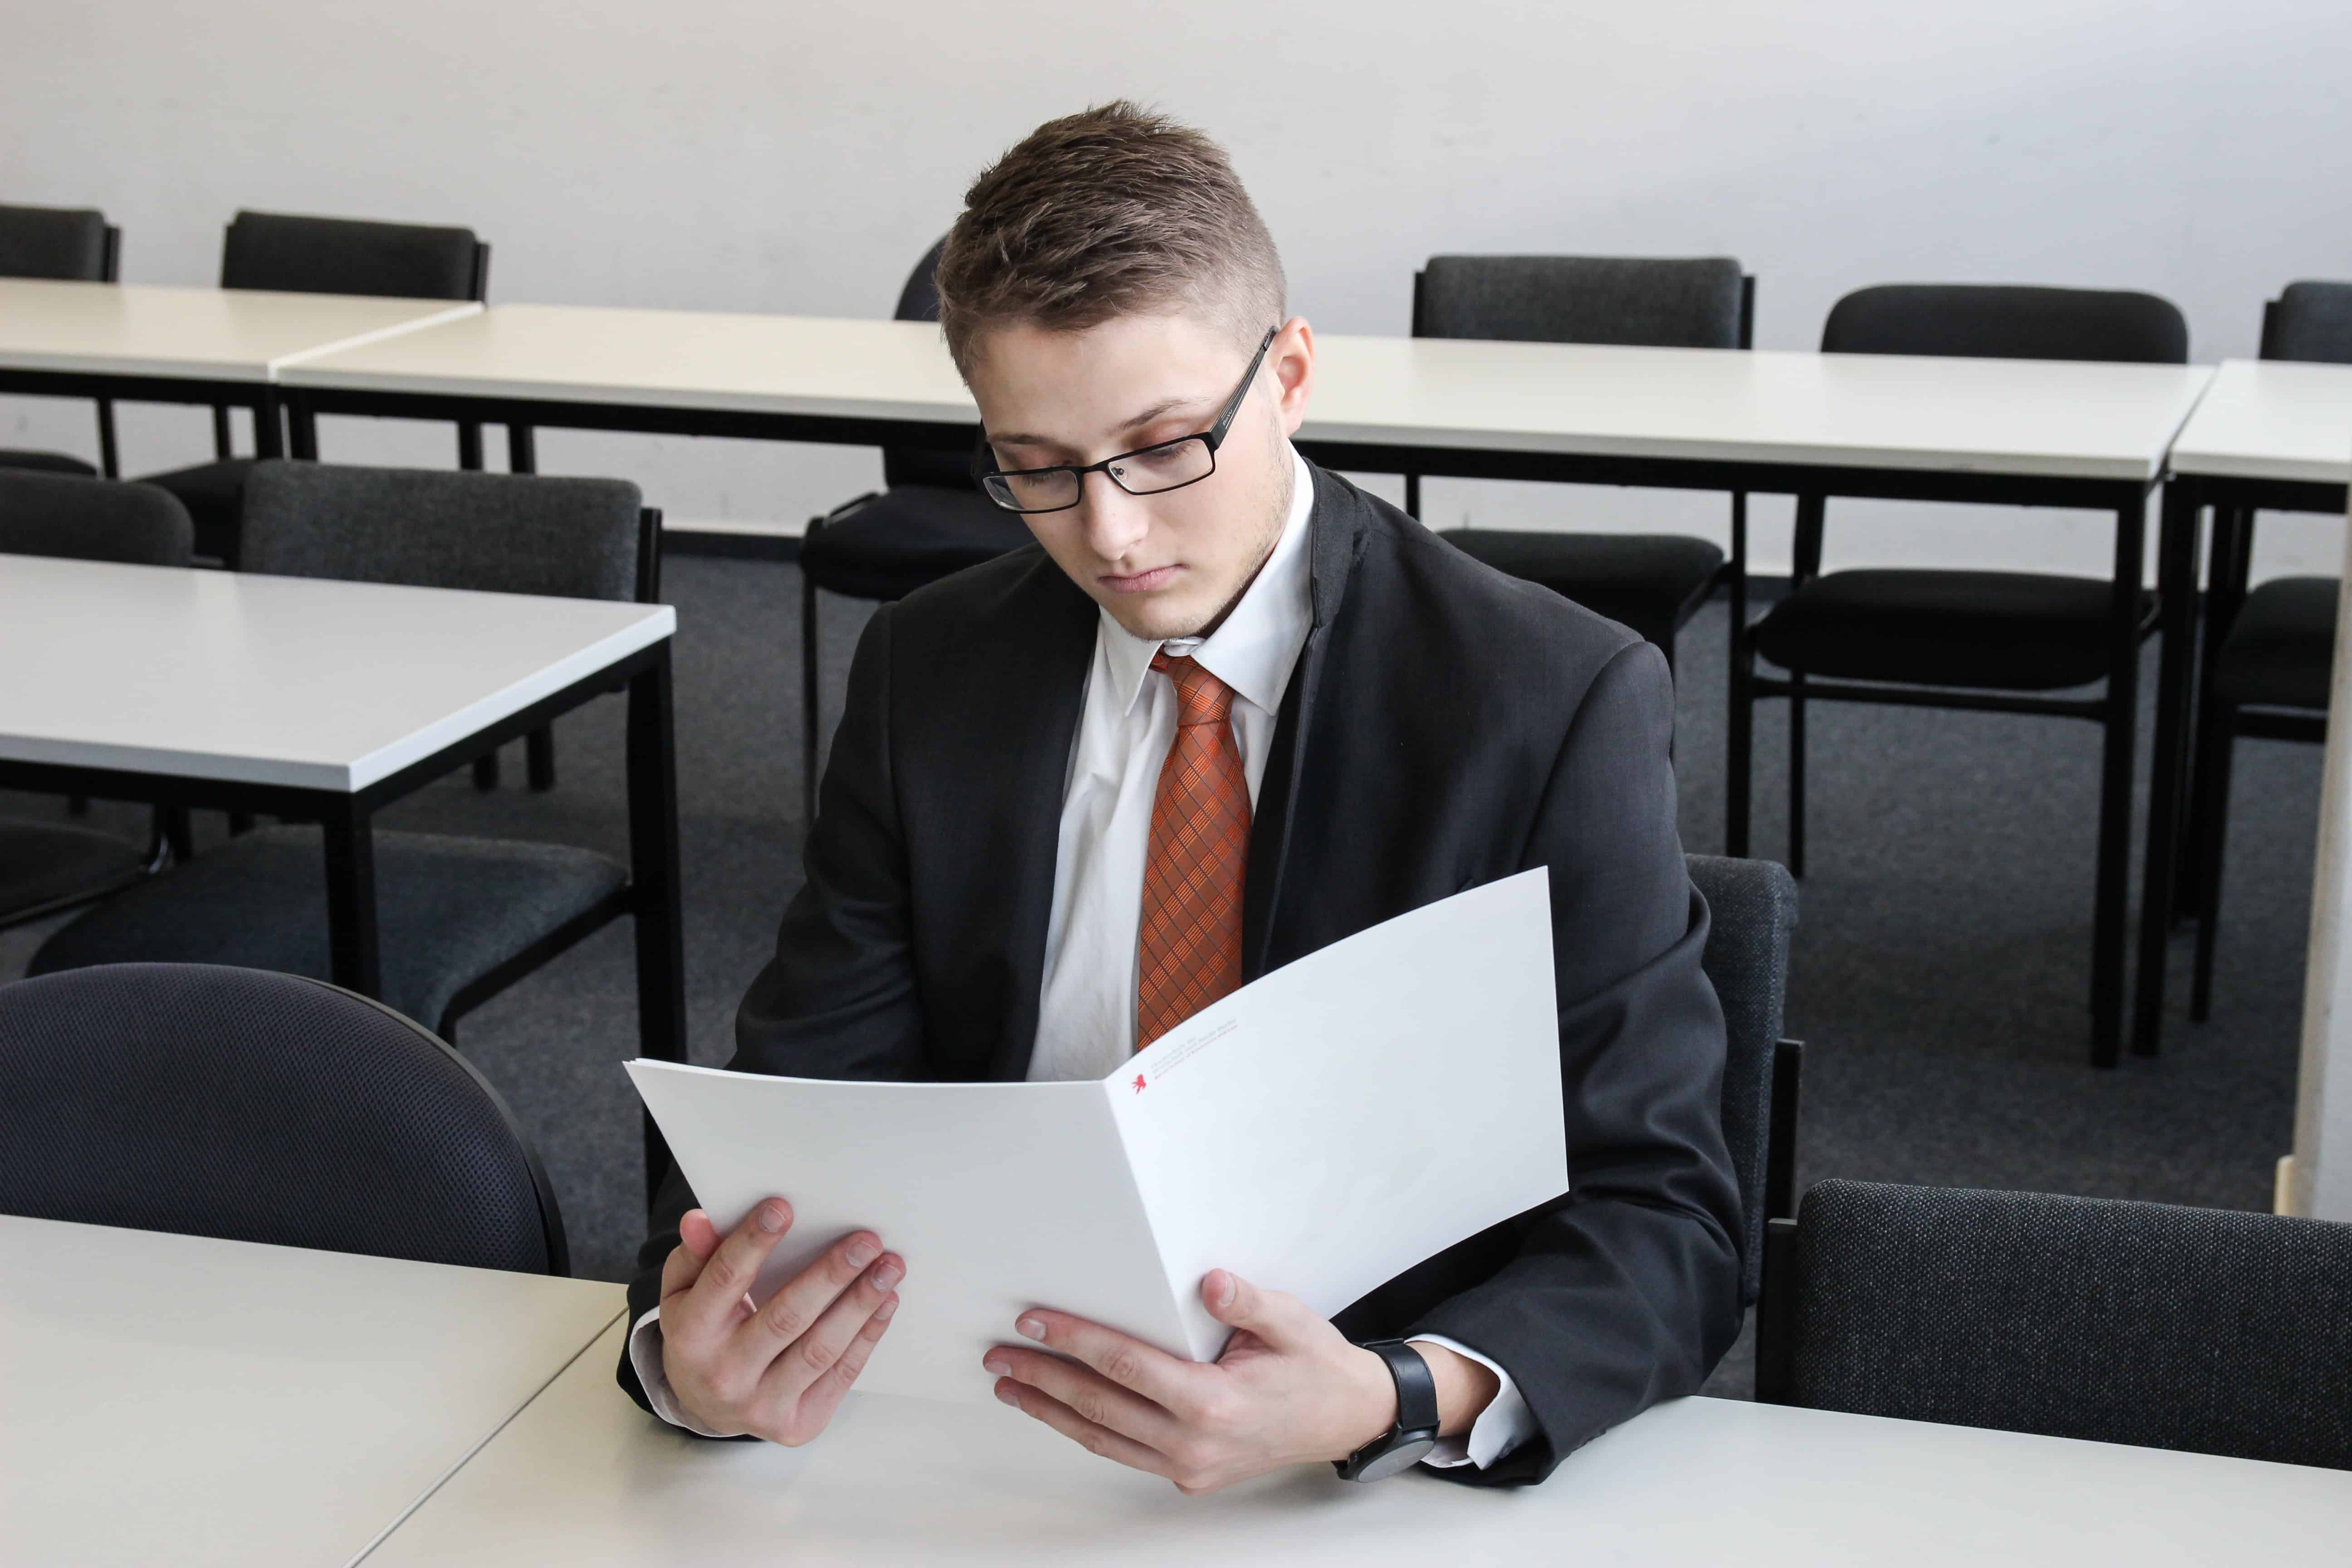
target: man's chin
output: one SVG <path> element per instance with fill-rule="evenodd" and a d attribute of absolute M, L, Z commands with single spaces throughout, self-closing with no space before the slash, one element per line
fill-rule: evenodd
<path fill-rule="evenodd" d="M 1160 641 L 1200 636 L 1213 613 L 1194 605 L 1149 595 L 1108 596 L 1098 600 L 1113 620 L 1130 635 L 1143 641 Z"/>

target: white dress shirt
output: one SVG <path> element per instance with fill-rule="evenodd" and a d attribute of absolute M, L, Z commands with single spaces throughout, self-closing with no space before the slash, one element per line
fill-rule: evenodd
<path fill-rule="evenodd" d="M 1171 679 L 1150 668 L 1156 653 L 1192 657 L 1235 692 L 1230 713 L 1255 806 L 1285 689 L 1312 625 L 1308 517 L 1313 504 L 1312 473 L 1294 453 L 1293 494 L 1282 533 L 1253 583 L 1210 637 L 1157 642 L 1136 638 L 1103 612 L 1066 783 L 1036 1036 L 1027 1075 L 1032 1082 L 1101 1079 L 1134 1052 L 1141 890 L 1159 775 L 1174 737 L 1179 704 Z M 1426 1463 L 1490 1465 L 1533 1433 L 1533 1418 L 1508 1373 L 1478 1352 L 1440 1335 L 1420 1337 L 1487 1365 L 1500 1380 L 1500 1390 L 1465 1437 L 1444 1440 Z M 676 1424 L 700 1430 L 678 1407 L 662 1370 L 656 1307 L 632 1330 L 631 1360 L 656 1411 Z"/>

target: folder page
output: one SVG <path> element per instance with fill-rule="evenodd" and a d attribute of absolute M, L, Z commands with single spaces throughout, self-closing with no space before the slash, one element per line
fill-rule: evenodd
<path fill-rule="evenodd" d="M 1213 1359 L 1229 1332 L 1199 1304 L 1198 1280 L 1213 1267 L 1298 1296 L 1326 1316 L 1452 1244 L 1569 1190 L 1547 873 L 1539 868 L 1421 908 L 1293 962 L 1197 1014 L 1132 1058 L 1114 1096 L 1122 1136 L 1194 1360 Z"/>
<path fill-rule="evenodd" d="M 1099 1082 L 921 1084 L 784 1079 L 636 1060 L 627 1069 L 698 1199 L 725 1234 L 769 1194 L 790 1199 L 796 1217 L 751 1294 L 760 1302 L 845 1233 L 869 1227 L 908 1261 L 898 1311 L 857 1385 L 867 1391 L 958 1400 L 989 1400 L 994 1380 L 980 1367 L 988 1346 L 1015 1339 L 1013 1320 L 1029 1306 L 1057 1306 L 1163 1346 L 1181 1347 L 1186 1340 Z"/>

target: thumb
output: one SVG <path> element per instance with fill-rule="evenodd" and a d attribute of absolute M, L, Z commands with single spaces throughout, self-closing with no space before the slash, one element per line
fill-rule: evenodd
<path fill-rule="evenodd" d="M 1277 1352 L 1289 1347 L 1297 1341 L 1304 1305 L 1286 1293 L 1262 1290 L 1231 1271 L 1215 1268 L 1203 1277 L 1201 1287 L 1202 1302 L 1217 1321 L 1236 1329 L 1247 1330 Z"/>

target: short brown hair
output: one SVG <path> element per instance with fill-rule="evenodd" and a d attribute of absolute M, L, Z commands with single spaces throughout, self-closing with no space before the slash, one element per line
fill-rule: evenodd
<path fill-rule="evenodd" d="M 1201 307 L 1226 319 L 1235 336 L 1252 342 L 1284 318 L 1285 285 L 1281 264 L 1269 233 L 1222 148 L 1202 132 L 1123 100 L 1045 123 L 975 178 L 947 240 L 938 269 L 943 332 L 958 367 L 968 372 L 975 337 L 987 325 L 1019 321 L 1057 330 L 1082 331 L 1118 316 Z"/>

